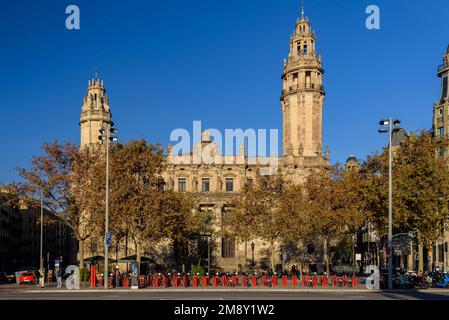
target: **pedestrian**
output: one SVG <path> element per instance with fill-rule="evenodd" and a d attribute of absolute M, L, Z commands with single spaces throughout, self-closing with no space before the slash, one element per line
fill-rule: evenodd
<path fill-rule="evenodd" d="M 57 284 L 57 288 L 61 288 L 62 286 L 62 269 L 60 268 L 58 268 L 56 272 Z"/>
<path fill-rule="evenodd" d="M 45 286 L 45 269 L 43 268 L 39 270 L 39 283 L 41 288 L 44 288 Z"/>

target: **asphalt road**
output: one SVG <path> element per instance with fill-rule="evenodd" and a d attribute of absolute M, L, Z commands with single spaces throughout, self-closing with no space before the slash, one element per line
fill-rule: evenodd
<path fill-rule="evenodd" d="M 54 287 L 41 289 L 34 286 L 27 287 L 7 286 L 0 286 L 0 300 L 8 300 L 12 299 L 17 300 L 449 300 L 449 289 L 407 290 L 383 291 L 371 291 L 364 289 L 355 290 L 346 288 L 336 289 L 283 289 L 279 288 L 273 289 L 196 289 L 192 288 L 184 289 L 176 289 L 172 288 L 166 289 L 115 290 L 111 289 L 106 292 L 102 289 L 85 289 L 72 291 L 64 288 L 58 290 Z"/>

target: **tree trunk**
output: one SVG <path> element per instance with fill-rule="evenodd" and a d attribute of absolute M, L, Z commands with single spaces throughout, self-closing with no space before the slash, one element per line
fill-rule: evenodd
<path fill-rule="evenodd" d="M 424 271 L 423 258 L 423 244 L 421 240 L 421 235 L 419 231 L 418 232 L 418 261 L 419 259 L 418 268 L 419 269 L 418 271 L 422 272 Z"/>
<path fill-rule="evenodd" d="M 274 255 L 274 242 L 270 242 L 271 263 L 272 272 L 276 272 L 275 268 Z"/>
<path fill-rule="evenodd" d="M 326 272 L 329 276 L 329 261 L 328 250 L 328 246 L 327 239 L 324 239 L 324 243 L 323 247 L 325 263 L 326 271 Z"/>
<path fill-rule="evenodd" d="M 141 247 L 140 243 L 136 241 L 136 259 L 138 271 L 138 275 L 140 276 L 140 272 L 141 258 Z"/>
<path fill-rule="evenodd" d="M 81 271 L 83 269 L 84 265 L 84 244 L 85 240 L 81 240 L 80 238 L 79 242 L 78 255 L 78 262 L 79 270 Z"/>

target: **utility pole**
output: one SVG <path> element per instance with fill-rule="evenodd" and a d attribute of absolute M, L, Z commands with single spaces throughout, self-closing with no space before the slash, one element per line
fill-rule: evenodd
<path fill-rule="evenodd" d="M 389 120 L 389 197 L 388 220 L 388 246 L 389 250 L 388 269 L 388 286 L 390 290 L 393 288 L 392 276 L 393 264 L 393 257 L 392 238 L 393 234 L 392 227 L 392 128 L 393 130 L 392 117 Z"/>
<path fill-rule="evenodd" d="M 109 272 L 108 269 L 109 263 L 108 259 L 109 251 L 109 244 L 110 238 L 108 226 L 109 224 L 109 146 L 110 142 L 118 140 L 115 135 L 117 131 L 113 126 L 112 121 L 109 127 L 104 127 L 99 131 L 100 133 L 99 140 L 106 142 L 106 183 L 105 206 L 105 225 L 104 246 L 105 250 L 104 251 L 104 288 L 108 289 Z"/>
<path fill-rule="evenodd" d="M 40 267 L 41 273 L 44 266 L 43 265 L 43 191 L 41 187 L 41 199 L 40 207 L 41 205 L 40 226 Z"/>
<path fill-rule="evenodd" d="M 389 193 L 388 198 L 388 256 L 388 288 L 391 290 L 393 287 L 393 281 L 392 277 L 393 271 L 393 255 L 392 240 L 393 236 L 392 217 L 392 136 L 394 132 L 400 129 L 399 127 L 400 121 L 396 119 L 390 118 L 381 121 L 378 123 L 382 126 L 379 130 L 380 133 L 388 133 L 389 135 L 388 164 L 389 162 L 388 171 L 388 177 L 389 175 L 388 184 Z"/>

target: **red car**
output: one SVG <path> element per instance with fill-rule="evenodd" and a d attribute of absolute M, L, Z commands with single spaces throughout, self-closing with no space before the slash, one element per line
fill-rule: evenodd
<path fill-rule="evenodd" d="M 22 272 L 19 278 L 19 284 L 34 284 L 35 282 L 35 277 L 34 273 L 30 272 Z"/>

